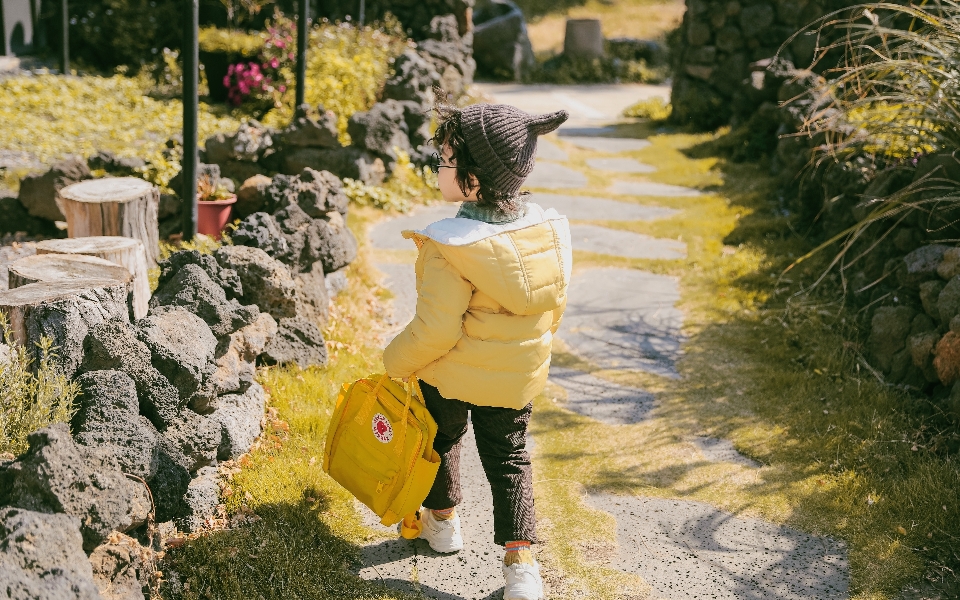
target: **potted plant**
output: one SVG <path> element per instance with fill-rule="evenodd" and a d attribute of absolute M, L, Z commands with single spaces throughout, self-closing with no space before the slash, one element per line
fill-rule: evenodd
<path fill-rule="evenodd" d="M 198 212 L 197 229 L 199 233 L 209 235 L 219 239 L 224 228 L 230 220 L 232 206 L 237 200 L 236 194 L 230 192 L 221 184 L 215 183 L 206 177 L 201 177 L 198 182 L 197 192 Z"/>

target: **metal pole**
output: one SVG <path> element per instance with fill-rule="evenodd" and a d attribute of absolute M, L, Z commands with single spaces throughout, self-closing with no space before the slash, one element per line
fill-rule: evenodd
<path fill-rule="evenodd" d="M 199 55 L 198 40 L 199 0 L 185 0 L 184 31 L 182 48 L 183 62 L 183 146 L 182 171 L 183 175 L 182 206 L 182 215 L 183 239 L 187 241 L 192 240 L 197 232 L 198 207 L 197 199 L 198 141 L 198 74 Z"/>
<path fill-rule="evenodd" d="M 359 13 L 358 26 L 363 28 L 365 17 L 365 0 L 360 0 L 359 5 Z"/>
<path fill-rule="evenodd" d="M 61 23 L 62 45 L 61 59 L 60 61 L 61 73 L 65 75 L 69 74 L 69 23 L 68 0 L 61 0 Z"/>
<path fill-rule="evenodd" d="M 297 32 L 297 60 L 296 91 L 295 108 L 303 104 L 305 100 L 306 56 L 307 47 L 309 32 L 308 22 L 309 18 L 309 0 L 299 0 L 299 11 Z"/>

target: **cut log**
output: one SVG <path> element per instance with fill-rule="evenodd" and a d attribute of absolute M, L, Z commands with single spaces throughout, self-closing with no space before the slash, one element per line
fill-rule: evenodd
<path fill-rule="evenodd" d="M 61 254 L 44 254 L 25 257 L 16 261 L 8 266 L 8 289 L 15 289 L 33 283 L 96 279 L 112 279 L 124 284 L 128 291 L 128 308 L 133 318 L 137 319 L 145 315 L 136 315 L 133 310 L 134 292 L 133 277 L 127 268 L 112 262 L 93 256 Z"/>
<path fill-rule="evenodd" d="M 158 223 L 159 189 L 146 181 L 132 177 L 91 179 L 67 186 L 59 191 L 57 201 L 67 221 L 69 238 L 78 238 L 97 236 L 123 236 L 140 240 L 143 244 L 149 266 L 155 266 L 159 256 L 159 236 Z"/>
<path fill-rule="evenodd" d="M 13 289 L 34 283 L 81 279 L 113 279 L 126 284 L 132 284 L 133 276 L 125 267 L 110 261 L 93 256 L 61 254 L 39 254 L 22 258 L 8 266 L 8 288 Z"/>
<path fill-rule="evenodd" d="M 128 237 L 106 236 L 46 240 L 37 242 L 36 251 L 38 255 L 51 254 L 61 254 L 94 256 L 124 267 L 133 275 L 133 298 L 131 305 L 134 318 L 139 319 L 146 315 L 149 308 L 150 290 L 147 261 L 142 243 L 138 240 Z"/>
<path fill-rule="evenodd" d="M 81 279 L 48 283 L 34 283 L 0 293 L 0 313 L 5 314 L 11 327 L 13 340 L 25 347 L 28 353 L 34 360 L 34 366 L 38 365 L 42 352 L 38 345 L 43 337 L 51 338 L 53 345 L 53 362 L 67 377 L 73 377 L 83 360 L 83 343 L 90 328 L 104 321 L 118 319 L 128 322 L 127 295 L 127 285 L 112 279 Z"/>

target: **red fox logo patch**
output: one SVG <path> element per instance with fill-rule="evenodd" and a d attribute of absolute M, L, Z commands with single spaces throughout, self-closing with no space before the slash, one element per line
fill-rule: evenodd
<path fill-rule="evenodd" d="M 388 419 L 382 413 L 378 413 L 374 415 L 372 422 L 372 430 L 375 437 L 382 443 L 389 443 L 393 437 L 393 429 Z"/>

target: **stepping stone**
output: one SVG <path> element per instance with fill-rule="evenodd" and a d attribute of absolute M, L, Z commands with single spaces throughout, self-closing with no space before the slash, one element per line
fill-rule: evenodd
<path fill-rule="evenodd" d="M 700 502 L 592 494 L 587 501 L 593 507 L 608 512 L 616 518 L 619 555 L 611 566 L 642 577 L 652 588 L 651 597 L 672 600 L 698 600 L 702 599 L 735 600 L 768 598 L 777 600 L 838 599 L 849 597 L 849 578 L 847 550 L 843 543 L 828 537 L 817 537 L 786 527 L 755 519 L 738 517 Z"/>
<path fill-rule="evenodd" d="M 546 139 L 540 138 L 537 143 L 537 147 L 536 158 L 539 159 L 564 162 L 568 160 L 568 154 L 557 145 Z"/>
<path fill-rule="evenodd" d="M 587 175 L 561 164 L 541 161 L 536 163 L 532 172 L 526 180 L 524 186 L 532 188 L 565 189 L 584 188 L 587 184 Z"/>
<path fill-rule="evenodd" d="M 681 197 L 695 197 L 703 195 L 702 191 L 692 188 L 652 182 L 617 181 L 607 190 L 612 193 L 625 195 L 642 196 Z"/>
<path fill-rule="evenodd" d="M 383 285 L 392 292 L 394 296 L 391 300 L 392 313 L 389 319 L 389 329 L 381 337 L 383 348 L 387 345 L 402 331 L 415 315 L 417 298 L 415 266 L 411 264 L 393 263 L 377 263 L 375 267 L 385 274 Z"/>
<path fill-rule="evenodd" d="M 628 158 L 596 158 L 585 161 L 591 167 L 600 170 L 622 173 L 651 173 L 657 170 L 655 167 L 640 162 L 634 159 Z"/>
<path fill-rule="evenodd" d="M 680 355 L 682 314 L 674 305 L 680 300 L 677 278 L 637 270 L 618 268 L 593 268 L 574 273 L 568 292 L 568 304 L 558 335 L 568 344 L 574 353 L 604 368 L 614 368 L 644 371 L 668 377 L 679 377 L 674 364 Z"/>
<path fill-rule="evenodd" d="M 459 209 L 459 203 L 446 203 L 424 207 L 400 217 L 384 220 L 376 224 L 369 232 L 369 238 L 373 247 L 379 249 L 402 250 L 417 250 L 414 241 L 403 238 L 401 232 L 405 230 L 421 230 L 436 221 L 446 218 L 454 217 Z"/>
<path fill-rule="evenodd" d="M 680 259 L 686 257 L 686 244 L 675 240 L 658 238 L 632 232 L 611 229 L 594 225 L 578 224 L 570 225 L 573 249 L 631 258 L 654 259 Z"/>
<path fill-rule="evenodd" d="M 534 193 L 529 200 L 545 208 L 554 208 L 561 214 L 572 220 L 648 221 L 669 217 L 680 212 L 679 210 L 658 206 L 651 206 L 587 196 L 575 196 L 545 193 Z"/>
<path fill-rule="evenodd" d="M 557 134 L 562 137 L 599 137 L 612 136 L 617 132 L 617 127 L 613 126 L 597 126 L 591 127 L 561 127 Z"/>
<path fill-rule="evenodd" d="M 565 132 L 560 132 L 564 139 L 579 148 L 613 154 L 641 150 L 648 147 L 652 144 L 647 140 L 628 138 L 573 136 L 564 135 Z"/>
<path fill-rule="evenodd" d="M 642 390 L 613 383 L 573 369 L 552 366 L 550 370 L 549 381 L 564 388 L 568 394 L 564 406 L 582 415 L 595 419 L 604 423 L 617 425 L 638 423 L 648 418 L 655 404 L 654 396 Z"/>
<path fill-rule="evenodd" d="M 760 468 L 762 465 L 738 452 L 731 441 L 722 439 L 697 436 L 688 440 L 698 449 L 705 459 L 711 462 L 727 462 L 751 468 Z"/>
<path fill-rule="evenodd" d="M 504 584 L 501 572 L 503 549 L 493 542 L 493 528 L 492 494 L 481 465 L 471 425 L 463 440 L 460 465 L 463 502 L 456 508 L 460 517 L 465 546 L 464 550 L 456 554 L 443 555 L 433 552 L 425 540 L 407 540 L 400 538 L 381 540 L 361 548 L 362 566 L 358 574 L 363 579 L 382 582 L 389 588 L 427 597 L 447 600 L 500 598 Z M 378 518 L 365 507 L 361 507 L 367 525 L 383 530 Z"/>

